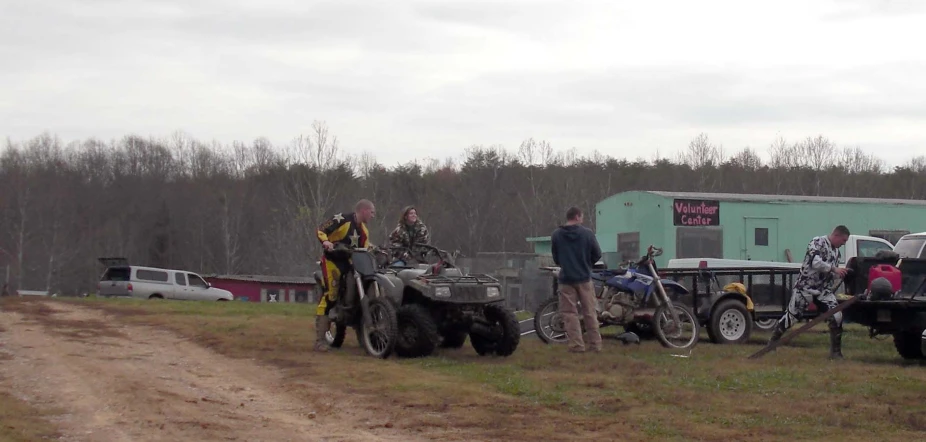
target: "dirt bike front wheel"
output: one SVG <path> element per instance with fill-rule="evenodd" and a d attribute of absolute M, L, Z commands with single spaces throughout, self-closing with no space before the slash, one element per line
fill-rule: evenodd
<path fill-rule="evenodd" d="M 540 339 L 545 343 L 562 343 L 566 342 L 566 336 L 562 316 L 559 312 L 558 296 L 554 296 L 543 303 L 537 311 L 534 317 L 534 324 L 535 332 Z"/>
<path fill-rule="evenodd" d="M 369 355 L 378 358 L 385 359 L 389 357 L 395 348 L 398 334 L 398 327 L 397 312 L 393 304 L 384 297 L 379 298 L 369 298 L 369 312 L 372 323 L 362 322 L 360 333 L 361 344 Z"/>
<path fill-rule="evenodd" d="M 691 311 L 686 306 L 676 303 L 672 303 L 673 309 L 677 315 L 679 323 L 675 323 L 667 305 L 663 304 L 656 309 L 653 319 L 653 326 L 657 338 L 664 347 L 679 349 L 689 349 L 694 347 L 698 342 L 700 330 L 700 326 Z"/>

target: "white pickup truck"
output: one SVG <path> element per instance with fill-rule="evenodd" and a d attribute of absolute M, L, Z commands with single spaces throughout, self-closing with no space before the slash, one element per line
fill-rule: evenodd
<path fill-rule="evenodd" d="M 678 258 L 669 260 L 666 267 L 674 269 L 693 269 L 703 267 L 716 269 L 727 268 L 748 268 L 752 267 L 773 268 L 800 268 L 804 250 L 794 256 L 795 262 L 760 261 L 736 259 L 704 258 Z M 840 267 L 844 267 L 847 261 L 853 257 L 873 257 L 878 252 L 882 250 L 892 251 L 894 248 L 891 243 L 881 238 L 851 234 L 841 253 Z"/>
<path fill-rule="evenodd" d="M 100 297 L 127 297 L 143 299 L 161 299 L 215 301 L 234 301 L 233 293 L 214 287 L 199 275 L 188 271 L 136 266 L 129 265 L 125 258 L 100 258 L 99 261 L 107 267 L 98 284 L 98 291 Z"/>

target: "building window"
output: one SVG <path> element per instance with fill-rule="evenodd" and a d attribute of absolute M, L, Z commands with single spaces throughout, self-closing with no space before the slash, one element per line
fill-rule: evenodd
<path fill-rule="evenodd" d="M 722 228 L 700 227 L 678 227 L 677 231 L 676 252 L 677 258 L 723 258 L 723 235 Z"/>
<path fill-rule="evenodd" d="M 757 246 L 768 246 L 769 238 L 769 232 L 768 228 L 755 228 L 754 237 L 754 244 Z"/>
<path fill-rule="evenodd" d="M 296 290 L 295 293 L 295 297 L 294 301 L 298 303 L 307 303 L 309 302 L 308 298 L 309 294 L 308 290 Z"/>
<path fill-rule="evenodd" d="M 639 245 L 640 237 L 639 232 L 629 232 L 627 233 L 622 233 L 618 234 L 618 253 L 619 251 L 621 261 L 635 260 L 640 257 Z"/>
<path fill-rule="evenodd" d="M 267 297 L 267 302 L 283 302 L 280 298 L 280 293 L 279 289 L 267 289 L 266 293 Z"/>
<path fill-rule="evenodd" d="M 869 236 L 881 238 L 889 241 L 892 245 L 896 245 L 900 238 L 910 233 L 909 231 L 905 230 L 869 230 Z"/>

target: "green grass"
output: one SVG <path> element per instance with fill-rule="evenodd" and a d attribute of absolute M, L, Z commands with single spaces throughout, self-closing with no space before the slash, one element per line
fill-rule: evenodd
<path fill-rule="evenodd" d="M 896 354 L 891 340 L 869 340 L 866 329 L 848 325 L 843 346 L 846 361 L 827 360 L 828 337 L 823 326 L 802 335 L 794 343 L 755 361 L 746 357 L 761 348 L 769 335 L 756 333 L 746 345 L 714 345 L 702 340 L 687 358 L 679 358 L 653 340 L 627 347 L 611 338 L 615 331 L 605 331 L 605 350 L 600 354 L 568 354 L 562 345 L 545 345 L 534 335 L 523 336 L 517 352 L 509 358 L 479 357 L 468 344 L 459 350 L 445 350 L 430 358 L 377 360 L 364 355 L 350 333 L 342 349 L 326 355 L 312 354 L 314 306 L 293 304 L 161 302 L 114 300 L 86 300 L 78 302 L 112 311 L 120 320 L 170 328 L 231 357 L 257 358 L 287 370 L 295 384 L 318 376 L 329 387 L 377 398 L 368 405 L 392 416 L 399 428 L 465 428 L 474 438 L 520 440 L 598 440 L 618 437 L 627 440 L 789 440 L 838 436 L 842 440 L 919 440 L 925 436 L 926 367 L 904 361 Z M 309 387 L 304 387 L 307 401 L 317 400 Z"/>
<path fill-rule="evenodd" d="M 528 319 L 533 318 L 533 312 L 525 311 L 518 311 L 520 312 L 516 312 L 516 316 L 519 321 L 522 321 Z"/>

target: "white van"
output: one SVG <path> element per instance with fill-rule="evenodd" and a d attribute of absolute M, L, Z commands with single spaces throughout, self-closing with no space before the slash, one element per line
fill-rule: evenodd
<path fill-rule="evenodd" d="M 213 287 L 200 276 L 194 273 L 185 271 L 136 266 L 130 266 L 124 258 L 100 258 L 99 261 L 108 267 L 98 285 L 99 296 L 108 297 L 129 297 L 143 299 L 166 299 L 212 301 L 230 301 L 234 299 L 231 292 Z"/>
<path fill-rule="evenodd" d="M 900 238 L 894 247 L 894 251 L 902 258 L 926 258 L 924 255 L 924 245 L 926 245 L 926 232 L 916 233 L 908 234 Z"/>

